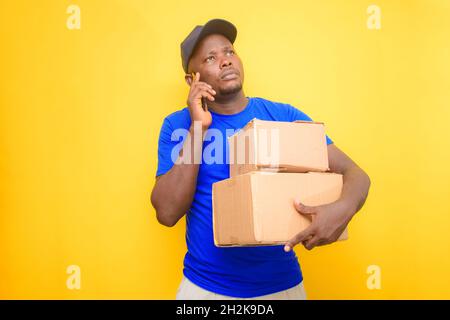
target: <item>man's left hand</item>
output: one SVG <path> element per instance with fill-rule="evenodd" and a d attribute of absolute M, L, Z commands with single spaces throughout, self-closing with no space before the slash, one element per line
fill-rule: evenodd
<path fill-rule="evenodd" d="M 287 242 L 284 248 L 286 252 L 290 251 L 293 247 L 299 243 L 303 244 L 307 250 L 312 250 L 314 247 L 329 244 L 335 242 L 340 236 L 346 228 L 354 213 L 345 202 L 339 200 L 329 204 L 317 206 L 306 206 L 298 201 L 294 201 L 294 206 L 299 213 L 311 217 L 312 222 L 306 229 L 299 233 Z"/>

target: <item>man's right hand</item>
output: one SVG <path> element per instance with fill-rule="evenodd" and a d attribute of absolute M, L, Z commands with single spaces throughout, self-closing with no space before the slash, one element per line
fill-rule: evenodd
<path fill-rule="evenodd" d="M 216 93 L 209 84 L 200 81 L 200 74 L 198 71 L 193 78 L 190 84 L 190 89 L 187 102 L 191 118 L 192 124 L 193 126 L 194 121 L 200 121 L 204 130 L 208 129 L 212 122 L 212 116 L 207 107 L 205 102 L 205 109 L 203 108 L 202 103 L 202 98 L 205 98 L 211 101 L 214 101 L 214 96 Z"/>

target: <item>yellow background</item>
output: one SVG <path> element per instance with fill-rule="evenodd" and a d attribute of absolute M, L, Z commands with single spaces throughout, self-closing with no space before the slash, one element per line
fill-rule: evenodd
<path fill-rule="evenodd" d="M 325 122 L 329 136 L 371 176 L 372 184 L 367 203 L 350 224 L 350 241 L 308 251 L 296 248 L 304 274 L 307 293 L 310 299 L 351 299 L 450 298 L 450 149 L 448 128 L 450 119 L 450 1 L 361 1 L 129 1 L 96 0 L 52 1 L 0 1 L 1 52 L 0 62 L 0 298 L 48 298 L 67 299 L 78 298 L 173 299 L 182 275 L 182 263 L 185 251 L 184 219 L 172 229 L 158 224 L 149 200 L 157 162 L 157 140 L 163 117 L 184 106 L 188 90 L 181 67 L 179 44 L 195 25 L 216 17 L 228 19 L 238 27 L 236 48 L 243 61 L 246 74 L 245 94 L 294 104 L 316 120 Z M 381 30 L 367 29 L 367 6 L 374 3 L 381 8 Z M 78 265 L 81 269 L 81 290 L 69 290 L 66 286 L 68 265 Z M 77 4 L 81 10 L 81 30 L 68 30 L 66 7 Z M 369 290 L 366 284 L 370 264 L 381 267 L 381 290 Z"/>

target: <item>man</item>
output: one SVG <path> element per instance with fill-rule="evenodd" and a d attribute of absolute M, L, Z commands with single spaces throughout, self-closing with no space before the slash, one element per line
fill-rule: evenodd
<path fill-rule="evenodd" d="M 166 117 L 161 128 L 158 150 L 158 165 L 156 181 L 151 198 L 159 222 L 166 226 L 174 226 L 186 213 L 186 231 L 187 251 L 184 261 L 183 279 L 177 293 L 177 299 L 306 299 L 301 271 L 295 252 L 291 249 L 300 242 L 309 250 L 317 246 L 333 243 L 338 238 L 354 215 L 363 205 L 368 194 L 370 180 L 367 174 L 336 146 L 327 135 L 327 141 L 330 171 L 343 174 L 344 180 L 343 191 L 340 199 L 330 204 L 315 207 L 305 206 L 297 201 L 293 204 L 299 213 L 313 216 L 313 222 L 307 229 L 299 233 L 284 246 L 246 247 L 218 248 L 214 245 L 212 222 L 212 183 L 229 178 L 229 166 L 227 161 L 219 162 L 193 161 L 203 157 L 203 151 L 213 142 L 207 132 L 213 129 L 222 133 L 222 145 L 226 148 L 227 129 L 239 130 L 253 118 L 276 121 L 312 120 L 306 114 L 290 105 L 278 103 L 255 97 L 246 97 L 243 91 L 244 72 L 241 61 L 233 46 L 237 31 L 234 25 L 224 20 L 214 19 L 202 26 L 197 26 L 181 44 L 182 62 L 186 81 L 190 87 L 187 103 L 187 107 Z M 181 143 L 176 138 L 178 129 L 183 129 L 189 133 Z M 200 143 L 191 143 L 189 138 L 195 134 L 200 135 Z M 226 157 L 225 149 L 221 154 Z"/>

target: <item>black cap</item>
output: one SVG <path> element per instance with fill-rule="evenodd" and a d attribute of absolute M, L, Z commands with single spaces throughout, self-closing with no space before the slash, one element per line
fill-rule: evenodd
<path fill-rule="evenodd" d="M 237 30 L 235 26 L 231 23 L 225 20 L 221 19 L 214 19 L 209 21 L 203 26 L 196 26 L 181 44 L 181 51 L 182 65 L 185 73 L 188 73 L 188 64 L 197 44 L 205 37 L 211 34 L 220 34 L 224 36 L 232 43 L 234 43 L 237 34 Z"/>

